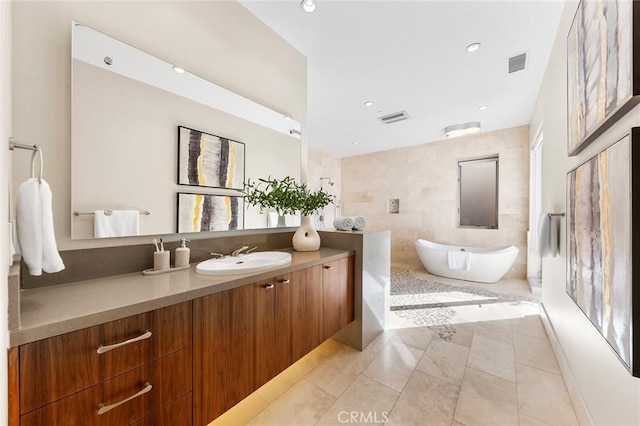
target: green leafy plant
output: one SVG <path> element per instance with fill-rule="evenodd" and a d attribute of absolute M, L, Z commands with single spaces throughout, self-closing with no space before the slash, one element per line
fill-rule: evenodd
<path fill-rule="evenodd" d="M 322 188 L 314 191 L 309 190 L 305 184 L 299 184 L 291 177 L 288 176 L 282 179 L 261 178 L 256 181 L 247 180 L 244 187 L 245 201 L 250 205 L 259 207 L 261 212 L 267 209 L 272 209 L 276 211 L 279 216 L 287 214 L 295 214 L 299 212 L 303 215 L 310 215 L 334 201 L 334 197 Z"/>

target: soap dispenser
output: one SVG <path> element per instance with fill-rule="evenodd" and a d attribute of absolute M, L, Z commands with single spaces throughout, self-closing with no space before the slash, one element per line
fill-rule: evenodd
<path fill-rule="evenodd" d="M 180 245 L 175 251 L 175 267 L 184 267 L 190 265 L 190 248 L 186 244 L 188 240 L 184 239 L 180 239 Z"/>

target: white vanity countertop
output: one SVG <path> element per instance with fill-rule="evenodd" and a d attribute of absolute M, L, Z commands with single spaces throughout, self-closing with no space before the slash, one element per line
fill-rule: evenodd
<path fill-rule="evenodd" d="M 146 276 L 141 273 L 129 274 L 20 291 L 20 327 L 16 330 L 10 331 L 10 346 L 12 347 L 153 310 L 201 297 L 309 267 L 352 255 L 353 251 L 331 248 L 322 248 L 318 251 L 310 252 L 298 252 L 291 250 L 285 250 L 292 254 L 292 262 L 287 266 L 275 269 L 253 273 L 217 276 L 195 274 L 195 263 L 189 269 L 150 276 Z"/>

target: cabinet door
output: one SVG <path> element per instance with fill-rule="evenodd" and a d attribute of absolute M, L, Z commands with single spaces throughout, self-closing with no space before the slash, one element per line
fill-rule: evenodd
<path fill-rule="evenodd" d="M 354 261 L 353 256 L 326 263 L 322 265 L 322 302 L 323 324 L 323 338 L 327 339 L 348 324 L 354 320 L 354 283 L 353 279 Z"/>
<path fill-rule="evenodd" d="M 177 400 L 158 410 L 152 414 L 135 423 L 134 426 L 185 426 L 192 425 L 192 394 L 188 393 Z"/>
<path fill-rule="evenodd" d="M 125 318 L 103 324 L 103 329 L 101 346 L 104 348 L 109 348 L 127 341 L 132 342 L 100 354 L 102 366 L 102 378 L 106 379 L 138 367 L 150 361 L 151 357 L 151 342 L 155 337 L 152 330 L 149 330 L 150 326 L 147 313 Z M 142 337 L 149 331 L 152 333 L 150 337 L 136 341 L 132 340 Z"/>
<path fill-rule="evenodd" d="M 292 332 L 293 362 L 298 360 L 316 347 L 323 341 L 322 328 L 322 266 L 316 266 L 305 270 L 295 272 L 291 274 L 291 285 L 292 298 L 290 305 L 292 308 Z"/>
<path fill-rule="evenodd" d="M 194 416 L 196 425 L 206 425 L 255 390 L 255 318 L 254 287 L 248 285 L 195 300 L 193 305 L 194 319 Z"/>
<path fill-rule="evenodd" d="M 276 278 L 251 284 L 255 303 L 255 320 L 256 342 L 255 348 L 256 364 L 255 374 L 256 378 L 256 388 L 262 385 L 274 377 L 286 367 L 282 368 L 283 362 L 283 357 L 290 361 L 290 356 L 285 354 L 290 351 L 290 346 L 285 346 L 290 340 L 289 320 L 284 324 L 280 323 L 280 318 L 283 314 L 282 309 L 289 313 L 289 309 L 278 299 L 287 293 L 288 288 L 281 283 L 276 283 Z"/>

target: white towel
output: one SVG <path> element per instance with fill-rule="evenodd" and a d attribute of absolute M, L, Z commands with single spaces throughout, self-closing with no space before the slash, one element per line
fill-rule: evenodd
<path fill-rule="evenodd" d="M 105 214 L 105 210 L 96 210 L 94 213 L 94 234 L 95 238 L 117 237 L 132 236 L 139 235 L 139 212 L 136 210 L 112 210 L 110 215 Z"/>
<path fill-rule="evenodd" d="M 349 217 L 336 217 L 333 222 L 333 226 L 338 230 L 348 231 L 352 230 L 354 226 L 354 222 L 353 218 Z"/>
<path fill-rule="evenodd" d="M 464 251 L 456 251 L 452 250 L 448 252 L 448 265 L 450 269 L 455 270 L 470 270 L 471 265 L 470 264 L 470 252 Z"/>
<path fill-rule="evenodd" d="M 546 213 L 542 213 L 539 219 L 539 233 L 537 241 L 537 250 L 541 257 L 551 256 L 555 258 L 558 254 L 559 248 L 559 218 L 555 216 L 551 217 Z"/>
<path fill-rule="evenodd" d="M 354 222 L 353 229 L 354 230 L 358 231 L 362 231 L 366 224 L 366 219 L 361 216 L 357 216 L 352 218 Z"/>
<path fill-rule="evenodd" d="M 42 268 L 44 272 L 49 273 L 59 272 L 66 268 L 58 252 L 57 245 L 55 238 L 54 225 L 52 211 L 52 194 L 48 183 L 42 178 L 40 185 L 40 194 L 42 209 L 43 245 Z"/>
<path fill-rule="evenodd" d="M 49 186 L 43 179 L 40 183 L 36 178 L 30 178 L 19 187 L 16 203 L 16 224 L 18 241 L 22 257 L 31 275 L 38 276 L 42 275 L 42 271 L 49 273 L 59 272 L 64 266 L 56 247 L 52 215 L 51 194 Z"/>

